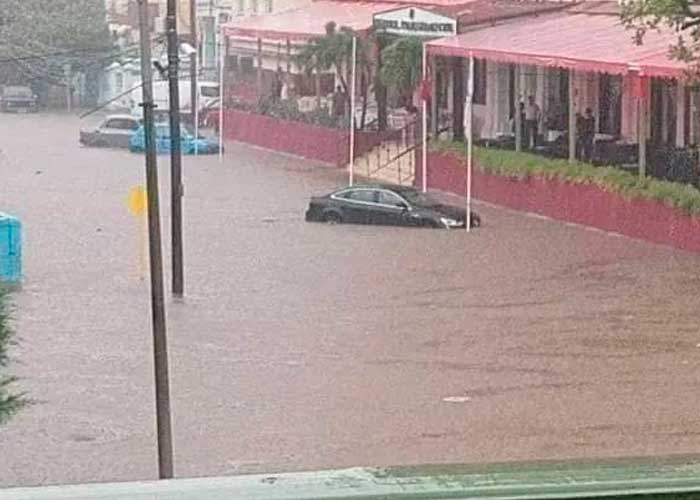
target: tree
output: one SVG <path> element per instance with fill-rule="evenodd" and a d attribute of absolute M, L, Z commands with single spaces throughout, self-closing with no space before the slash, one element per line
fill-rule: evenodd
<path fill-rule="evenodd" d="M 420 81 L 422 76 L 423 41 L 416 37 L 404 37 L 396 40 L 383 50 L 381 55 L 382 65 L 379 71 L 379 76 L 386 87 L 396 89 L 405 104 L 411 102 L 410 97 Z"/>
<path fill-rule="evenodd" d="M 359 128 L 364 128 L 367 103 L 372 71 L 368 44 L 351 29 L 347 27 L 338 28 L 334 22 L 326 23 L 324 36 L 312 38 L 296 56 L 296 64 L 303 68 L 310 73 L 314 71 L 334 71 L 338 77 L 342 88 L 346 96 L 350 96 L 350 84 L 352 65 L 352 40 L 356 37 L 357 75 L 357 83 L 361 92 L 363 110 Z"/>
<path fill-rule="evenodd" d="M 9 325 L 9 319 L 5 301 L 6 297 L 0 288 L 0 425 L 6 423 L 11 416 L 29 403 L 24 395 L 11 392 L 11 386 L 17 379 L 3 373 L 7 367 L 9 360 L 8 350 L 11 343 L 12 332 Z"/>
<path fill-rule="evenodd" d="M 102 67 L 110 63 L 110 56 L 114 56 L 113 42 L 108 29 L 104 0 L 0 0 L 0 78 L 2 83 L 31 84 L 37 91 L 51 84 L 65 85 L 64 68 L 70 67 L 71 71 L 85 73 L 88 82 L 95 84 L 98 80 L 97 76 Z"/>
<path fill-rule="evenodd" d="M 670 54 L 672 58 L 688 63 L 688 73 L 697 80 L 700 73 L 700 11 L 695 11 L 691 8 L 692 4 L 685 0 L 629 0 L 622 3 L 622 10 L 621 17 L 624 25 L 635 31 L 635 39 L 638 44 L 642 44 L 646 32 L 650 30 L 670 30 L 678 33 L 678 41 L 670 47 Z"/>

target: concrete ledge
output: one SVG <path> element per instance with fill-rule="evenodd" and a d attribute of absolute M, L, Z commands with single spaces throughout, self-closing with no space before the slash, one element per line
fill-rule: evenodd
<path fill-rule="evenodd" d="M 500 464 L 484 466 L 427 466 L 383 469 L 361 468 L 315 472 L 309 472 L 125 483 L 114 483 L 8 489 L 0 490 L 2 500 L 141 500 L 248 499 L 252 500 L 329 499 L 436 499 L 459 498 L 520 499 L 608 498 L 631 496 L 653 498 L 700 498 L 700 457 L 677 457 L 672 459 L 571 462 L 540 462 L 525 464 Z"/>

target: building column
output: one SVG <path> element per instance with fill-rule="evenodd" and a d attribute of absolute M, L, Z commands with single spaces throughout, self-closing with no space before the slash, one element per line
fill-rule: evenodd
<path fill-rule="evenodd" d="M 541 122 L 539 128 L 541 134 L 546 137 L 547 131 L 546 127 L 547 121 L 545 118 L 547 110 L 546 108 L 547 102 L 547 79 L 546 68 L 537 65 L 537 73 L 536 86 L 535 99 L 541 111 Z"/>
<path fill-rule="evenodd" d="M 436 138 L 438 134 L 438 119 L 439 115 L 437 89 L 437 56 L 432 56 L 429 61 L 431 78 L 430 79 L 430 95 L 431 99 L 430 103 L 431 113 L 431 134 Z"/>
<path fill-rule="evenodd" d="M 686 87 L 679 81 L 677 82 L 676 103 L 676 147 L 684 147 L 685 143 L 684 139 L 685 135 L 685 129 L 686 125 L 685 120 L 685 105 Z"/>
<path fill-rule="evenodd" d="M 568 92 L 569 96 L 568 111 L 569 117 L 568 115 L 569 149 L 569 162 L 572 163 L 576 161 L 576 142 L 577 137 L 576 122 L 576 86 L 575 79 L 577 75 L 574 70 L 570 70 L 568 84 L 569 85 Z"/>
<path fill-rule="evenodd" d="M 257 42 L 257 65 L 256 86 L 258 98 L 262 97 L 263 93 L 263 89 L 262 72 L 263 68 L 262 67 L 263 62 L 262 57 L 262 39 L 258 37 Z"/>
<path fill-rule="evenodd" d="M 636 92 L 634 88 L 635 82 L 634 78 L 629 75 L 624 75 L 623 79 L 621 103 L 621 135 L 627 139 L 634 140 L 638 137 L 637 126 L 637 115 Z"/>
<path fill-rule="evenodd" d="M 481 130 L 479 131 L 482 137 L 495 137 L 498 130 L 500 111 L 501 105 L 499 101 L 500 86 L 499 77 L 499 68 L 500 64 L 492 61 L 485 61 L 486 79 L 486 90 L 485 113 L 483 108 L 479 108 L 479 116 L 481 123 Z"/>
<path fill-rule="evenodd" d="M 453 132 L 453 139 L 460 141 L 464 140 L 464 81 L 464 72 L 463 59 L 460 57 L 455 57 L 453 60 Z"/>
<path fill-rule="evenodd" d="M 600 131 L 600 73 L 591 73 L 591 81 L 589 87 L 590 94 L 589 107 L 592 109 L 595 122 L 595 131 L 596 133 Z"/>
<path fill-rule="evenodd" d="M 518 64 L 515 65 L 514 86 L 514 98 L 515 102 L 514 111 L 515 135 L 515 150 L 518 152 L 522 150 L 523 125 L 522 116 L 520 109 L 520 104 L 522 100 L 522 94 L 521 96 L 523 80 L 522 79 L 522 66 Z"/>
<path fill-rule="evenodd" d="M 454 69 L 451 63 L 451 59 L 446 59 L 447 65 L 447 76 L 446 80 L 447 86 L 447 91 L 446 102 L 448 114 L 451 116 L 454 114 Z"/>
<path fill-rule="evenodd" d="M 286 71 L 289 76 L 291 73 L 291 64 L 292 60 L 291 53 L 291 42 L 289 38 L 287 38 L 286 41 Z"/>
<path fill-rule="evenodd" d="M 648 115 L 647 110 L 647 103 L 645 97 L 640 96 L 638 102 L 638 116 L 639 124 L 638 129 L 639 159 L 639 177 L 642 178 L 646 176 L 646 154 L 647 132 L 648 121 L 647 118 Z"/>

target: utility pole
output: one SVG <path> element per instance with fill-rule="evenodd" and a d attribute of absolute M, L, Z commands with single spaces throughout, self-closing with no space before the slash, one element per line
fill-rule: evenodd
<path fill-rule="evenodd" d="M 195 118 L 197 116 L 196 111 L 198 105 L 197 72 L 197 65 L 198 51 L 199 47 L 198 42 L 197 13 L 197 0 L 190 0 L 190 26 L 192 46 L 195 50 L 190 57 L 190 68 L 191 90 L 191 115 L 193 122 L 193 127 L 196 127 Z"/>
<path fill-rule="evenodd" d="M 182 165 L 181 146 L 179 80 L 179 42 L 177 34 L 176 0 L 167 0 L 166 24 L 167 36 L 169 95 L 169 116 L 171 140 L 171 235 L 172 253 L 172 294 L 177 297 L 182 297 L 184 293 L 184 267 L 182 205 L 183 188 L 182 183 Z"/>
<path fill-rule="evenodd" d="M 71 64 L 67 62 L 64 66 L 64 76 L 66 83 L 66 109 L 68 113 L 72 113 L 72 106 L 71 83 L 72 78 L 71 69 Z"/>
<path fill-rule="evenodd" d="M 173 477 L 173 459 L 167 345 L 165 312 L 159 206 L 157 166 L 156 161 L 152 79 L 148 5 L 146 0 L 138 0 L 140 44 L 141 48 L 141 60 L 143 108 L 145 139 L 149 244 L 151 293 L 155 378 L 156 418 L 158 450 L 159 479 L 168 479 Z"/>

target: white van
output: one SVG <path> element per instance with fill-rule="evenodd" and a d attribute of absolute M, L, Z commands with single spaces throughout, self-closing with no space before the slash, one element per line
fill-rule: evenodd
<path fill-rule="evenodd" d="M 219 100 L 219 86 L 218 82 L 208 81 L 198 81 L 198 106 L 200 113 Z M 169 84 L 167 80 L 159 80 L 153 82 L 153 91 L 155 110 L 158 115 L 169 112 Z M 179 84 L 179 91 L 180 111 L 182 115 L 191 115 L 191 82 L 187 79 L 180 79 Z M 141 88 L 140 87 L 131 93 L 131 111 L 132 115 L 140 116 L 142 112 L 140 105 L 142 101 L 142 95 Z"/>

